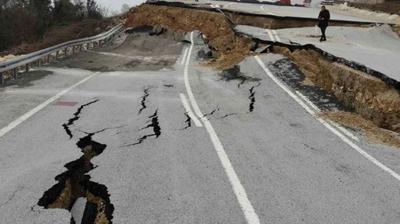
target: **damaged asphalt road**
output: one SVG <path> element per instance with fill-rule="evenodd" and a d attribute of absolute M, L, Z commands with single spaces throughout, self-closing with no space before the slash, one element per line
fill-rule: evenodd
<path fill-rule="evenodd" d="M 5 107 L 16 108 L 15 103 L 8 101 L 18 94 L 22 102 L 39 102 L 88 77 L 93 76 L 41 110 L 0 138 L 0 214 L 4 223 L 71 223 L 71 216 L 75 223 L 114 223 L 250 223 L 242 211 L 243 189 L 251 207 L 262 223 L 398 223 L 400 204 L 397 180 L 360 155 L 310 115 L 269 78 L 253 57 L 249 57 L 226 75 L 201 66 L 194 55 L 205 46 L 194 44 L 188 64 L 181 63 L 187 44 L 171 44 L 171 52 L 176 52 L 177 62 L 161 70 L 134 70 L 94 72 L 80 69 L 76 59 L 66 59 L 67 69 L 43 67 L 55 73 L 34 82 L 31 86 L 19 89 L 5 89 L 0 97 Z M 268 54 L 260 57 L 267 67 L 288 86 L 309 96 L 322 108 L 339 108 L 327 95 L 321 95 L 316 88 L 298 86 L 304 77 L 283 56 Z M 357 144 L 396 172 L 400 172 L 400 151 L 383 145 L 370 144 L 356 131 L 361 140 Z M 92 54 L 85 59 L 97 64 L 113 56 Z M 184 77 L 185 67 L 193 96 L 188 95 Z M 192 111 L 187 111 L 179 94 L 184 94 Z M 199 117 L 193 105 L 193 97 L 203 113 Z M 120 54 L 129 52 L 118 48 L 108 51 Z M 12 119 L 0 112 L 0 119 L 6 121 Z M 233 170 L 239 182 L 227 176 Z M 27 104 L 23 111 L 30 111 L 35 105 Z M 53 86 L 47 92 L 43 91 L 50 82 Z M 224 151 L 227 156 L 220 159 Z M 195 123 L 199 119 L 201 126 Z"/>

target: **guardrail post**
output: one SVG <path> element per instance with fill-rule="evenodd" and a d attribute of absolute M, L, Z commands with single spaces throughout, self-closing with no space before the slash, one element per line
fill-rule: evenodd
<path fill-rule="evenodd" d="M 67 56 L 68 54 L 68 48 L 67 46 L 64 50 L 64 56 Z"/>
<path fill-rule="evenodd" d="M 0 73 L 0 84 L 3 85 L 4 85 L 4 74 L 2 73 Z"/>
<path fill-rule="evenodd" d="M 47 64 L 49 64 L 50 63 L 50 59 L 51 55 L 50 53 L 48 56 L 47 54 Z"/>
<path fill-rule="evenodd" d="M 29 72 L 29 63 L 25 65 L 25 72 Z"/>
<path fill-rule="evenodd" d="M 17 68 L 14 68 L 13 71 L 13 79 L 17 79 Z"/>

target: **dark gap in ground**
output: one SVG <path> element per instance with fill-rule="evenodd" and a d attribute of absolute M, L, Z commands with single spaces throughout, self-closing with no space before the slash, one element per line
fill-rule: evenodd
<path fill-rule="evenodd" d="M 236 65 L 231 68 L 223 70 L 219 75 L 221 76 L 221 80 L 227 81 L 238 80 L 239 82 L 237 86 L 239 89 L 240 87 L 240 86 L 246 82 L 257 82 L 261 81 L 261 79 L 248 76 L 245 75 L 241 72 L 240 67 L 239 65 Z"/>
<path fill-rule="evenodd" d="M 145 88 L 144 91 L 144 95 L 142 97 L 141 103 L 141 107 L 138 113 L 139 114 L 141 114 L 142 111 L 147 108 L 146 104 L 146 100 L 149 95 L 149 90 L 152 88 L 148 87 L 150 88 Z"/>
<path fill-rule="evenodd" d="M 228 117 L 238 115 L 237 113 L 231 113 L 227 114 L 216 119 L 224 119 Z"/>
<path fill-rule="evenodd" d="M 254 88 L 255 88 L 254 86 L 250 88 L 249 90 L 250 94 L 249 97 L 250 102 L 249 107 L 249 112 L 253 112 L 254 108 L 254 105 L 256 101 L 255 97 L 255 93 Z"/>
<path fill-rule="evenodd" d="M 73 125 L 75 121 L 79 120 L 80 119 L 80 115 L 83 109 L 86 107 L 99 101 L 99 99 L 96 99 L 80 106 L 77 110 L 73 115 L 75 116 L 70 119 L 69 119 L 67 123 L 65 123 L 62 125 L 65 131 L 70 138 L 71 140 L 73 137 L 73 136 L 72 132 L 69 127 Z"/>
<path fill-rule="evenodd" d="M 147 138 L 152 137 L 158 138 L 161 134 L 161 129 L 158 118 L 158 110 L 156 110 L 154 114 L 149 117 L 147 117 L 151 120 L 147 122 L 151 124 L 149 124 L 145 127 L 144 127 L 139 130 L 144 130 L 150 128 L 154 129 L 152 134 L 148 134 L 141 137 L 134 143 L 125 145 L 122 147 L 127 147 L 137 145 L 143 143 Z"/>
<path fill-rule="evenodd" d="M 174 88 L 174 85 L 172 84 L 165 84 L 162 86 L 169 88 Z"/>
<path fill-rule="evenodd" d="M 218 107 L 216 108 L 210 112 L 206 114 L 203 115 L 203 117 L 208 117 L 212 115 L 221 109 Z"/>
<path fill-rule="evenodd" d="M 186 126 L 181 130 L 185 130 L 191 127 L 191 119 L 187 112 L 184 113 L 186 117 L 185 124 L 186 122 Z"/>
<path fill-rule="evenodd" d="M 80 148 L 83 154 L 80 158 L 65 165 L 68 170 L 55 177 L 55 179 L 58 183 L 45 192 L 39 200 L 38 205 L 47 209 L 58 208 L 65 209 L 71 212 L 72 207 L 78 198 L 85 198 L 87 202 L 82 223 L 112 223 L 114 207 L 110 201 L 110 197 L 106 186 L 89 180 L 91 177 L 87 173 L 95 168 L 91 161 L 91 159 L 103 153 L 107 145 L 93 141 L 92 138 L 95 135 L 92 133 L 80 139 L 76 144 L 78 148 Z M 72 218 L 71 223 L 77 222 Z"/>

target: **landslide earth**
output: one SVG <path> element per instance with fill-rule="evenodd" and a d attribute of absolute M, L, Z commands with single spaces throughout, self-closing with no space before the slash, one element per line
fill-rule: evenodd
<path fill-rule="evenodd" d="M 220 69 L 229 68 L 243 60 L 247 56 L 250 54 L 251 40 L 247 38 L 238 36 L 233 31 L 231 25 L 227 20 L 223 14 L 209 11 L 176 7 L 145 4 L 134 8 L 128 13 L 125 25 L 126 27 L 159 26 L 173 32 L 190 32 L 197 29 L 205 35 L 207 43 L 211 50 L 215 53 L 216 57 L 210 64 Z"/>

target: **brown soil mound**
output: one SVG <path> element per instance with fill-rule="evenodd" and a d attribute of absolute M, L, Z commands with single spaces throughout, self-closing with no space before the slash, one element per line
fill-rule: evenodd
<path fill-rule="evenodd" d="M 378 127 L 372 122 L 363 118 L 359 115 L 353 113 L 345 112 L 328 112 L 321 114 L 321 117 L 327 118 L 335 122 L 342 124 L 343 126 L 355 129 L 361 129 L 365 133 L 368 138 L 370 142 L 384 144 L 400 148 L 400 135 L 396 133 L 386 130 L 382 129 Z"/>
<path fill-rule="evenodd" d="M 217 57 L 211 64 L 219 68 L 228 68 L 238 63 L 246 57 L 250 52 L 250 39 L 236 36 L 223 14 L 209 11 L 166 6 L 161 6 L 144 4 L 131 10 L 128 14 L 125 26 L 127 27 L 154 26 L 160 26 L 168 30 L 175 32 L 189 32 L 195 30 L 201 31 L 206 37 L 210 48 L 215 52 Z"/>
<path fill-rule="evenodd" d="M 400 1 L 396 0 L 387 0 L 383 3 L 373 4 L 363 3 L 349 2 L 349 6 L 350 6 L 363 9 L 371 10 L 380 12 L 384 12 L 394 14 L 399 14 L 400 16 Z"/>
<path fill-rule="evenodd" d="M 358 71 L 339 63 L 329 61 L 317 52 L 312 50 L 296 50 L 292 52 L 285 48 L 279 47 L 274 47 L 272 51 L 281 53 L 293 60 L 298 65 L 300 69 L 312 82 L 326 91 L 335 95 L 344 105 L 380 127 L 394 131 L 400 132 L 400 92 L 389 86 L 381 80 L 365 73 Z"/>

